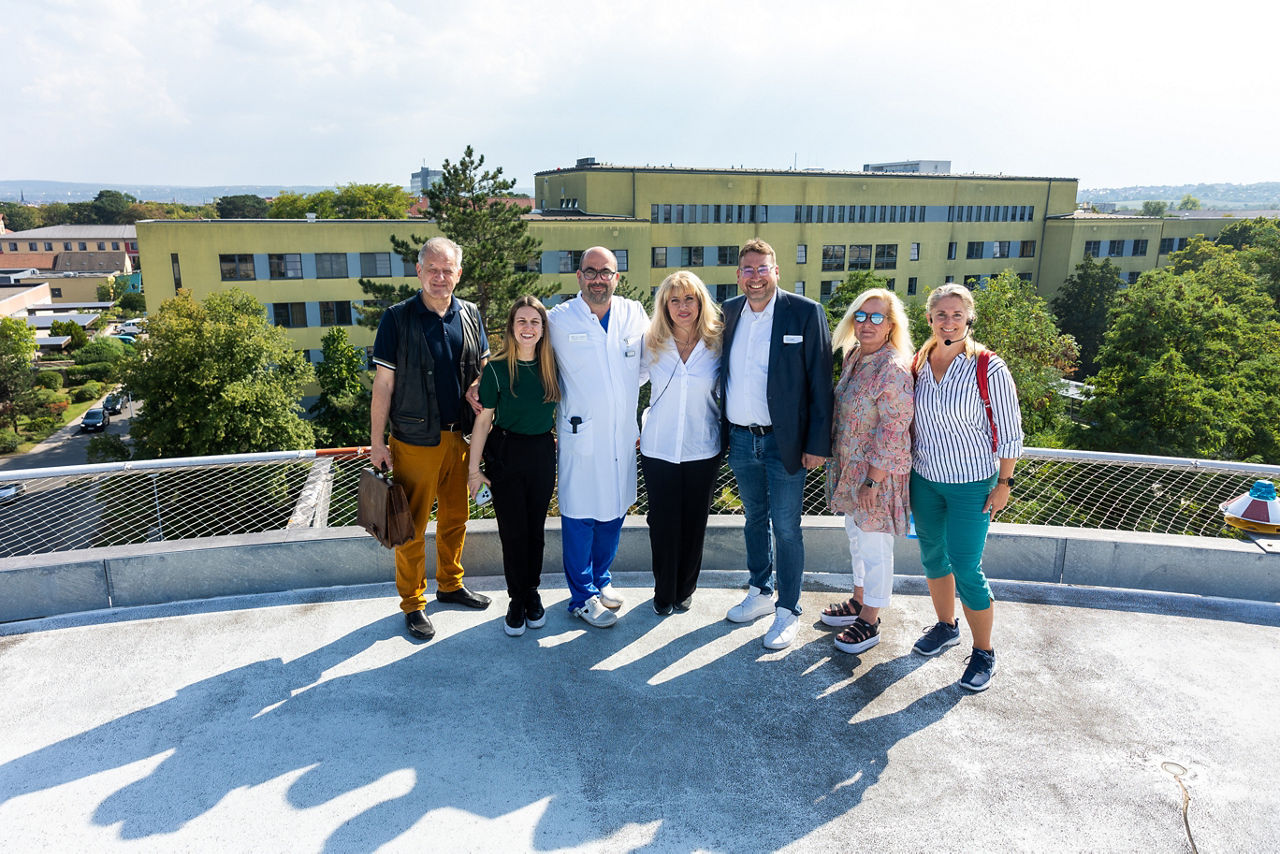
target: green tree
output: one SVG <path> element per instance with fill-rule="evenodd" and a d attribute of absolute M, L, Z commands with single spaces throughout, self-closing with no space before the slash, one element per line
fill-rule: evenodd
<path fill-rule="evenodd" d="M 186 291 L 163 303 L 148 322 L 148 337 L 141 342 L 137 356 L 126 360 L 123 378 L 126 389 L 143 405 L 130 427 L 136 444 L 135 457 L 150 458 L 308 448 L 314 444 L 312 428 L 301 417 L 300 400 L 304 386 L 315 374 L 283 330 L 270 324 L 260 301 L 236 288 L 210 295 L 203 303 L 196 303 Z"/>
<path fill-rule="evenodd" d="M 1196 262 L 1150 271 L 1118 297 L 1099 355 L 1094 397 L 1082 405 L 1081 414 L 1090 426 L 1077 430 L 1077 446 L 1124 452 L 1280 462 L 1280 426 L 1275 419 L 1275 402 L 1280 399 L 1280 320 L 1273 301 L 1261 291 L 1244 258 L 1229 247 L 1211 247 L 1217 251 L 1198 253 Z"/>
<path fill-rule="evenodd" d="M 36 349 L 35 329 L 27 324 L 23 318 L 0 317 L 0 418 L 9 423 L 16 434 L 18 427 L 18 416 L 26 413 L 33 398 L 33 373 L 31 365 Z"/>
<path fill-rule="evenodd" d="M 1240 221 L 1227 226 L 1219 235 L 1215 242 L 1241 251 L 1241 255 L 1253 268 L 1260 288 L 1271 296 L 1280 311 L 1280 221 L 1273 218 L 1258 218 Z"/>
<path fill-rule="evenodd" d="M 378 184 L 361 184 L 351 183 L 339 187 L 333 204 L 336 217 L 344 219 L 402 219 L 407 217 L 409 208 L 417 200 L 400 186 L 388 183 Z"/>
<path fill-rule="evenodd" d="M 239 194 L 216 198 L 215 205 L 220 219 L 259 219 L 268 217 L 268 204 L 263 198 L 254 194 Z"/>
<path fill-rule="evenodd" d="M 89 203 L 94 224 L 126 224 L 132 221 L 128 218 L 129 207 L 138 201 L 134 196 L 117 191 L 104 189 L 99 192 L 93 202 Z"/>
<path fill-rule="evenodd" d="M 504 197 L 515 185 L 515 181 L 503 178 L 501 167 L 485 171 L 483 155 L 476 156 L 469 144 L 457 164 L 444 160 L 442 178 L 427 189 L 428 214 L 444 234 L 463 248 L 463 272 L 458 290 L 460 296 L 477 303 L 491 335 L 501 332 L 509 305 L 519 296 L 526 294 L 544 297 L 556 292 L 555 282 L 540 283 L 540 274 L 526 269 L 529 261 L 539 255 L 541 244 L 529 231 L 523 208 Z"/>
<path fill-rule="evenodd" d="M 318 401 L 310 408 L 318 444 L 327 447 L 347 447 L 366 443 L 369 437 L 371 391 L 364 381 L 368 374 L 363 351 L 349 343 L 345 328 L 333 327 L 322 339 L 323 361 L 315 368 L 321 391 Z"/>
<path fill-rule="evenodd" d="M 307 213 L 315 213 L 319 219 L 336 219 L 335 206 L 336 193 L 330 189 L 307 195 L 290 192 L 281 192 L 269 204 L 268 216 L 272 218 L 285 219 L 304 219 Z"/>
<path fill-rule="evenodd" d="M 1152 201 L 1143 201 L 1141 209 L 1141 215 L 1152 217 L 1162 217 L 1166 214 L 1168 207 L 1168 203 L 1164 201 Z"/>
<path fill-rule="evenodd" d="M 73 351 L 84 347 L 89 341 L 88 335 L 80 325 L 74 321 L 61 321 L 53 320 L 50 325 L 50 333 L 54 336 L 67 336 L 71 339 L 67 344 L 67 348 Z"/>
<path fill-rule="evenodd" d="M 1177 210 L 1201 210 L 1201 202 L 1189 193 L 1183 196 L 1177 206 Z"/>
<path fill-rule="evenodd" d="M 1108 259 L 1099 260 L 1086 256 L 1084 260 L 1066 280 L 1052 301 L 1052 309 L 1058 320 L 1059 328 L 1074 337 L 1080 349 L 1079 377 L 1091 377 L 1096 370 L 1096 358 L 1108 320 L 1108 313 L 1117 294 L 1124 285 L 1117 267 Z"/>
<path fill-rule="evenodd" d="M 0 215 L 3 215 L 5 228 L 11 231 L 23 231 L 41 227 L 43 223 L 40 208 L 13 202 L 0 202 Z"/>
<path fill-rule="evenodd" d="M 1078 356 L 1078 348 L 1073 338 L 1060 332 L 1047 305 L 1030 282 L 1023 281 L 1012 270 L 1006 270 L 973 292 L 977 317 L 972 332 L 974 339 L 988 346 L 1007 363 L 1017 388 L 1025 433 L 1031 434 L 1056 428 L 1064 406 L 1058 391 L 1061 379 L 1075 368 Z"/>
<path fill-rule="evenodd" d="M 122 294 L 117 301 L 119 307 L 126 317 L 140 315 L 146 311 L 146 302 L 145 297 L 142 293 L 135 291 L 129 291 Z"/>

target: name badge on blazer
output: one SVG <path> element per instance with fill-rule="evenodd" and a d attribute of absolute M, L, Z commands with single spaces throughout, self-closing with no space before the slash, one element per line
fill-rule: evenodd
<path fill-rule="evenodd" d="M 571 342 L 584 342 L 588 340 L 588 334 L 584 332 L 580 333 L 570 333 L 567 339 Z"/>
<path fill-rule="evenodd" d="M 803 339 L 803 335 L 792 335 L 788 334 L 783 336 L 783 344 L 793 344 L 802 343 Z"/>

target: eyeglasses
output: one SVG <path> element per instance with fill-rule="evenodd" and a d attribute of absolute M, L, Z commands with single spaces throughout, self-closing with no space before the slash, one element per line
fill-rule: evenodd
<path fill-rule="evenodd" d="M 745 277 L 750 276 L 754 274 L 760 277 L 766 277 L 774 269 L 772 265 L 762 265 L 758 267 L 739 267 L 739 273 Z"/>
<path fill-rule="evenodd" d="M 587 281 L 593 281 L 598 278 L 606 282 L 612 281 L 617 274 L 616 270 L 606 268 L 598 270 L 594 268 L 588 267 L 579 271 Z"/>
<path fill-rule="evenodd" d="M 860 310 L 854 312 L 854 320 L 860 323 L 869 320 L 874 325 L 878 326 L 884 323 L 886 316 L 880 313 L 874 313 L 870 314 Z"/>

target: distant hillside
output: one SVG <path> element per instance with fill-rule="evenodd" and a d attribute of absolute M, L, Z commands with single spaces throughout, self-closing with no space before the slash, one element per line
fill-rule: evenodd
<path fill-rule="evenodd" d="M 1233 184 L 1229 183 L 1135 186 L 1116 188 L 1082 189 L 1078 191 L 1078 202 L 1140 202 L 1146 200 L 1162 200 L 1176 203 L 1189 193 L 1200 201 L 1203 208 L 1237 208 L 1242 207 L 1264 209 L 1280 208 L 1280 182 L 1264 182 L 1249 184 Z"/>
<path fill-rule="evenodd" d="M 107 189 L 129 194 L 142 201 L 174 202 L 195 205 L 210 203 L 219 197 L 242 194 L 253 194 L 271 198 L 283 191 L 310 194 L 333 187 L 309 185 L 229 185 L 205 187 L 65 182 L 36 180 L 0 180 L 0 201 L 17 201 L 21 198 L 30 203 L 93 201 L 100 190 Z"/>

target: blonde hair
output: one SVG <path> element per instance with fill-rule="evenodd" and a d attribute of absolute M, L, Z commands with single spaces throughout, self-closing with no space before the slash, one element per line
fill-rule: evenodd
<path fill-rule="evenodd" d="M 896 294 L 883 288 L 872 288 L 861 293 L 854 300 L 832 334 L 832 350 L 845 350 L 846 357 L 853 349 L 861 347 L 856 335 L 856 326 L 854 315 L 868 300 L 878 298 L 888 306 L 888 319 L 891 328 L 887 343 L 895 352 L 898 359 L 905 362 L 913 351 L 908 319 L 903 304 Z"/>
<path fill-rule="evenodd" d="M 518 349 L 514 331 L 514 324 L 518 310 L 522 308 L 533 308 L 541 318 L 543 329 L 543 335 L 535 345 L 535 361 L 537 362 L 544 392 L 543 402 L 558 402 L 561 396 L 558 381 L 554 356 L 549 336 L 548 317 L 545 307 L 535 296 L 526 295 L 516 298 L 511 307 L 503 335 L 503 349 L 492 361 L 505 361 L 508 369 L 510 390 L 513 397 L 516 396 Z"/>
<path fill-rule="evenodd" d="M 964 355 L 968 358 L 975 357 L 984 347 L 973 339 L 971 329 L 972 324 L 976 318 L 976 307 L 971 291 L 965 286 L 954 282 L 939 286 L 930 292 L 926 301 L 926 315 L 931 314 L 937 303 L 946 297 L 958 297 L 967 311 L 969 328 L 964 339 Z M 921 347 L 914 360 L 915 365 L 923 364 L 929 357 L 932 351 L 939 343 L 936 335 L 931 332 L 930 336 Z"/>
<path fill-rule="evenodd" d="M 660 285 L 655 295 L 652 319 L 646 337 L 646 345 L 653 360 L 674 334 L 673 322 L 670 317 L 667 304 L 672 295 L 695 294 L 699 304 L 699 312 L 695 331 L 706 347 L 714 352 L 719 352 L 723 326 L 719 309 L 705 285 L 697 275 L 689 271 L 681 270 L 667 276 Z"/>

